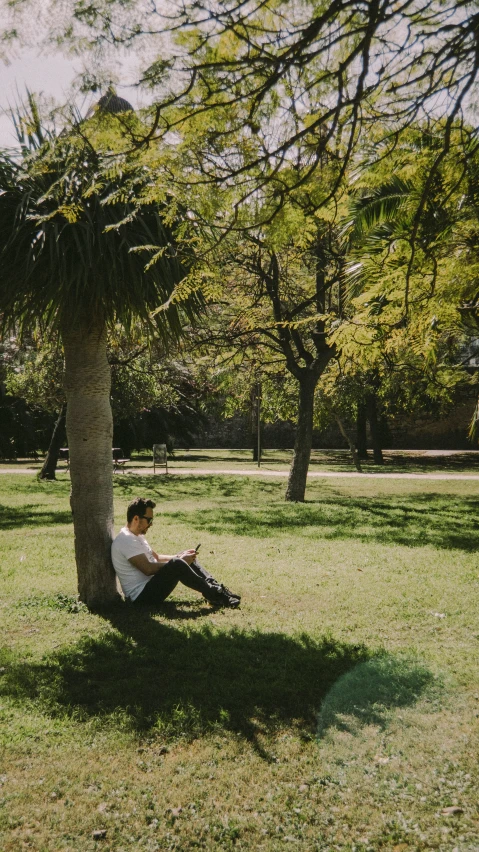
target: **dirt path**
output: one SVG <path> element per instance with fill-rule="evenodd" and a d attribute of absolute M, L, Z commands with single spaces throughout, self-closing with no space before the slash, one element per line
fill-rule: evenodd
<path fill-rule="evenodd" d="M 429 474 L 417 473 L 386 473 L 382 472 L 374 473 L 361 473 L 354 471 L 339 472 L 331 471 L 310 471 L 307 478 L 372 478 L 381 479 L 385 478 L 402 479 L 454 480 L 479 480 L 479 474 L 460 474 L 438 473 Z M 187 475 L 222 475 L 255 476 L 288 477 L 289 470 L 280 471 L 263 468 L 253 470 L 227 469 L 218 470 L 203 468 L 187 468 L 169 469 L 168 474 Z M 133 469 L 124 471 L 128 473 L 148 475 L 153 474 L 153 468 L 149 469 Z"/>
<path fill-rule="evenodd" d="M 359 473 L 355 471 L 310 471 L 307 478 L 364 478 L 387 479 L 436 480 L 468 480 L 479 481 L 479 474 L 421 473 L 400 473 L 372 472 Z M 215 475 L 242 476 L 287 477 L 289 470 L 272 470 L 264 467 L 249 470 L 239 469 L 187 468 L 169 468 L 168 475 L 203 476 Z M 0 474 L 23 474 L 32 476 L 37 473 L 37 469 L 13 468 L 0 468 Z M 127 468 L 121 473 L 116 476 L 133 475 L 153 475 L 153 468 Z M 64 472 L 61 468 L 58 472 Z"/>

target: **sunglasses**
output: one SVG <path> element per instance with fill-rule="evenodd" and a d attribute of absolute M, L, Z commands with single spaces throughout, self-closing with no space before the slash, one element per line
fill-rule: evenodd
<path fill-rule="evenodd" d="M 151 526 L 153 523 L 153 519 L 146 516 L 140 516 L 140 517 L 148 522 L 148 526 Z"/>

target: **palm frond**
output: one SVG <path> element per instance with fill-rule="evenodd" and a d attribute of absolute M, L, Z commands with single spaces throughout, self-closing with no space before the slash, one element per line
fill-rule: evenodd
<path fill-rule="evenodd" d="M 137 197 L 119 172 L 106 184 L 97 180 L 103 156 L 81 140 L 66 137 L 45 140 L 18 160 L 0 151 L 0 312 L 3 326 L 17 322 L 30 327 L 41 317 L 48 323 L 58 325 L 82 323 L 100 317 L 107 323 L 118 321 L 127 325 L 135 316 L 152 326 L 152 312 L 165 302 L 186 274 L 191 261 L 188 249 L 183 250 L 176 238 L 174 226 L 165 226 L 166 211 L 155 205 L 138 206 Z M 201 306 L 201 296 L 192 294 L 184 303 L 172 302 L 168 310 L 157 313 L 154 323 L 163 335 L 180 335 L 183 313 L 191 319 Z M 148 263 L 140 249 L 155 246 L 155 263 Z"/>
<path fill-rule="evenodd" d="M 412 208 L 417 192 L 411 182 L 394 175 L 390 179 L 375 188 L 365 191 L 354 199 L 350 206 L 351 221 L 353 225 L 351 236 L 353 242 L 362 239 L 374 229 L 396 219 Z"/>

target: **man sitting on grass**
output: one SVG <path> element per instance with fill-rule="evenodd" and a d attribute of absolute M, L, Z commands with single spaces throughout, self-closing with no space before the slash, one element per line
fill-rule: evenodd
<path fill-rule="evenodd" d="M 200 565 L 196 558 L 197 551 L 192 549 L 183 551 L 175 555 L 159 555 L 152 550 L 145 537 L 153 521 L 153 510 L 156 505 L 151 499 L 135 498 L 129 505 L 127 511 L 127 524 L 114 539 L 111 549 L 113 566 L 121 584 L 125 597 L 136 604 L 155 605 L 164 601 L 179 582 L 190 588 L 200 592 L 207 601 L 214 606 L 236 608 L 240 603 L 240 596 L 234 594 L 223 585 L 219 583 Z"/>

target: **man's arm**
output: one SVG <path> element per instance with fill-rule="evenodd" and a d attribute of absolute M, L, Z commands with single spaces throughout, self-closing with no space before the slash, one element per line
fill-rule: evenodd
<path fill-rule="evenodd" d="M 154 556 L 155 560 L 164 564 L 174 558 L 176 558 L 172 555 L 158 555 L 155 551 L 151 550 L 153 556 Z"/>
<path fill-rule="evenodd" d="M 136 568 L 146 575 L 149 576 L 156 574 L 161 568 L 161 567 L 174 558 L 181 558 L 190 565 L 195 560 L 196 554 L 195 550 L 189 549 L 191 550 L 183 551 L 175 556 L 171 555 L 159 555 L 152 551 L 152 553 L 156 561 L 153 562 L 149 560 L 145 554 L 142 554 L 129 558 L 129 562 Z"/>
<path fill-rule="evenodd" d="M 175 557 L 168 555 L 158 555 L 153 552 L 156 561 L 150 561 L 145 554 L 142 554 L 129 558 L 129 562 L 136 568 L 146 575 L 149 576 L 156 574 L 161 568 L 165 564 Z"/>
<path fill-rule="evenodd" d="M 179 558 L 183 559 L 185 561 L 190 565 L 195 560 L 196 556 L 196 550 L 192 549 L 188 549 L 174 555 L 159 555 L 154 551 L 152 549 L 152 553 L 155 559 L 163 564 L 165 564 L 172 559 Z"/>

